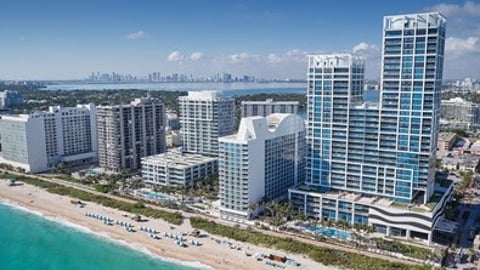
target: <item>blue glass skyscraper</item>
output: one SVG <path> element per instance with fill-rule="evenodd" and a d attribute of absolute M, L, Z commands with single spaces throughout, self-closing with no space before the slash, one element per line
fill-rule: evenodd
<path fill-rule="evenodd" d="M 365 60 L 361 57 L 347 54 L 317 55 L 310 56 L 308 65 L 307 114 L 308 119 L 307 130 L 306 185 L 290 190 L 290 196 L 295 208 L 310 216 L 374 225 L 379 230 L 391 235 L 390 229 L 398 229 L 398 234 L 404 236 L 418 229 L 430 241 L 430 232 L 441 213 L 441 208 L 430 210 L 423 219 L 415 220 L 416 215 L 409 214 L 410 208 L 405 207 L 402 212 L 398 209 L 392 209 L 392 205 L 426 204 L 435 192 L 435 155 L 439 129 L 440 97 L 443 63 L 446 21 L 440 13 L 417 14 L 389 16 L 384 18 L 380 99 L 378 103 L 368 104 L 363 101 L 363 85 Z M 450 195 L 449 191 L 435 194 L 445 201 Z M 395 227 L 408 224 L 409 228 Z"/>

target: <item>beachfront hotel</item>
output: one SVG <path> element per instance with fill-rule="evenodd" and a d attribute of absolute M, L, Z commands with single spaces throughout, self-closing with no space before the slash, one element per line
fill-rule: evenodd
<path fill-rule="evenodd" d="M 287 197 L 288 189 L 304 181 L 305 165 L 304 161 L 305 149 L 305 125 L 303 119 L 295 114 L 271 114 L 266 117 L 257 116 L 242 118 L 239 129 L 237 134 L 219 138 L 219 179 L 220 214 L 221 218 L 240 222 L 251 219 L 262 210 L 262 203 L 272 200 L 281 200 Z"/>
<path fill-rule="evenodd" d="M 272 113 L 290 113 L 297 114 L 299 107 L 299 101 L 275 101 L 272 99 L 268 99 L 264 101 L 241 101 L 241 114 L 242 118 L 244 117 L 257 116 L 261 116 L 265 117 Z"/>
<path fill-rule="evenodd" d="M 452 192 L 452 185 L 440 186 L 435 182 L 435 158 L 439 128 L 441 83 L 442 79 L 446 20 L 440 13 L 417 14 L 385 16 L 383 28 L 382 69 L 380 96 L 378 103 L 364 103 L 363 98 L 364 58 L 347 54 L 313 55 L 308 58 L 307 125 L 306 183 L 289 190 L 289 197 L 295 208 L 309 216 L 333 220 L 344 220 L 352 224 L 368 224 L 373 226 L 377 232 L 409 239 L 417 239 L 430 244 L 435 230 L 452 230 L 442 218 L 444 207 Z"/>
<path fill-rule="evenodd" d="M 1 117 L 0 124 L 0 135 L 2 147 L 2 162 L 25 169 L 28 172 L 34 173 L 48 171 L 54 166 L 62 162 L 67 163 L 73 166 L 78 165 L 93 163 L 97 161 L 97 147 L 95 121 L 95 107 L 92 103 L 87 105 L 77 105 L 77 107 L 62 107 L 58 106 L 50 107 L 48 112 L 36 112 L 31 114 L 11 115 L 5 115 Z"/>
<path fill-rule="evenodd" d="M 214 91 L 189 91 L 187 96 L 179 96 L 180 118 L 182 143 L 184 152 L 195 153 L 205 155 L 214 156 L 218 156 L 218 138 L 224 136 L 234 133 L 235 125 L 235 102 L 233 99 L 224 97 L 220 92 Z"/>
<path fill-rule="evenodd" d="M 143 181 L 148 185 L 169 186 L 184 186 L 189 185 L 196 180 L 200 180 L 210 175 L 217 173 L 218 167 L 217 162 L 217 158 L 188 153 L 183 153 L 175 149 L 164 153 L 143 158 L 141 159 L 141 173 Z"/>
<path fill-rule="evenodd" d="M 135 170 L 140 169 L 141 163 L 141 158 L 148 156 L 165 152 L 166 148 L 165 135 L 165 108 L 162 102 L 161 102 L 148 97 L 136 99 L 129 104 L 110 106 L 97 106 L 97 127 L 99 166 L 108 171 L 118 172 L 124 169 Z"/>

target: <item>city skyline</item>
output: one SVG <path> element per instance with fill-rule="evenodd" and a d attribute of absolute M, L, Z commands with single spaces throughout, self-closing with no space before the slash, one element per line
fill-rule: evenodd
<path fill-rule="evenodd" d="M 43 80 L 82 79 L 92 71 L 143 74 L 156 71 L 166 74 L 177 73 L 204 76 L 217 73 L 249 74 L 263 78 L 304 78 L 306 71 L 304 67 L 309 54 L 337 52 L 355 53 L 366 57 L 366 78 L 378 78 L 380 63 L 381 39 L 375 34 L 379 29 L 377 22 L 386 14 L 397 14 L 424 11 L 440 11 L 450 22 L 446 41 L 445 78 L 476 77 L 474 66 L 480 59 L 480 4 L 470 1 L 453 1 L 446 3 L 439 1 L 404 1 L 400 3 L 379 3 L 368 8 L 368 13 L 358 11 L 365 10 L 364 4 L 348 1 L 326 4 L 309 1 L 300 4 L 280 3 L 269 1 L 240 1 L 236 2 L 216 1 L 205 3 L 185 1 L 181 4 L 165 2 L 157 3 L 148 1 L 135 5 L 122 1 L 97 3 L 92 1 L 69 3 L 61 1 L 51 1 L 39 3 L 32 1 L 4 2 L 0 14 L 3 36 L 0 48 L 3 53 L 3 64 L 0 68 L 0 80 Z"/>

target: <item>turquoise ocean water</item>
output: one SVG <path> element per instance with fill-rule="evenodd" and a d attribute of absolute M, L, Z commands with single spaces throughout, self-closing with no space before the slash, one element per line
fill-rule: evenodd
<path fill-rule="evenodd" d="M 0 204 L 0 270 L 75 270 L 79 269 L 92 270 L 168 270 L 185 270 L 200 269 L 167 262 L 140 252 L 135 251 L 129 247 L 112 242 L 98 236 L 72 228 L 58 222 L 49 220 L 37 215 L 16 209 L 8 205 Z"/>

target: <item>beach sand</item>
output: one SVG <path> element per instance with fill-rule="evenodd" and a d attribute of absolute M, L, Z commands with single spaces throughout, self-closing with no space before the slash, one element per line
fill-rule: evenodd
<path fill-rule="evenodd" d="M 174 240 L 163 236 L 163 232 L 174 234 L 185 232 L 189 233 L 193 230 L 187 218 L 181 226 L 172 225 L 162 220 L 153 219 L 143 222 L 136 222 L 131 219 L 132 215 L 128 213 L 87 202 L 85 207 L 81 208 L 71 203 L 71 198 L 54 194 L 30 185 L 21 185 L 10 187 L 6 181 L 0 181 L 0 200 L 6 202 L 18 205 L 39 212 L 45 216 L 69 222 L 86 227 L 93 231 L 107 236 L 112 239 L 125 241 L 130 245 L 141 248 L 166 259 L 174 259 L 178 262 L 198 262 L 213 269 L 243 269 L 247 270 L 256 269 L 264 269 L 268 270 L 279 269 L 265 264 L 265 261 L 257 261 L 254 257 L 255 253 L 259 252 L 267 255 L 272 253 L 286 256 L 300 263 L 299 267 L 280 263 L 288 269 L 336 269 L 336 268 L 322 265 L 300 255 L 291 254 L 236 241 L 212 235 L 201 238 L 187 236 L 187 248 L 179 247 Z M 124 221 L 134 225 L 135 232 L 127 232 L 122 226 L 116 225 L 110 226 L 97 219 L 85 216 L 86 212 L 94 213 L 114 219 Z M 140 231 L 141 226 L 155 229 L 161 239 L 155 240 L 150 238 L 147 233 Z M 227 240 L 235 245 L 240 246 L 241 250 L 232 249 L 224 244 L 219 244 L 213 239 Z M 201 246 L 191 246 L 191 240 L 195 240 L 201 243 Z M 253 254 L 248 258 L 243 251 Z"/>

